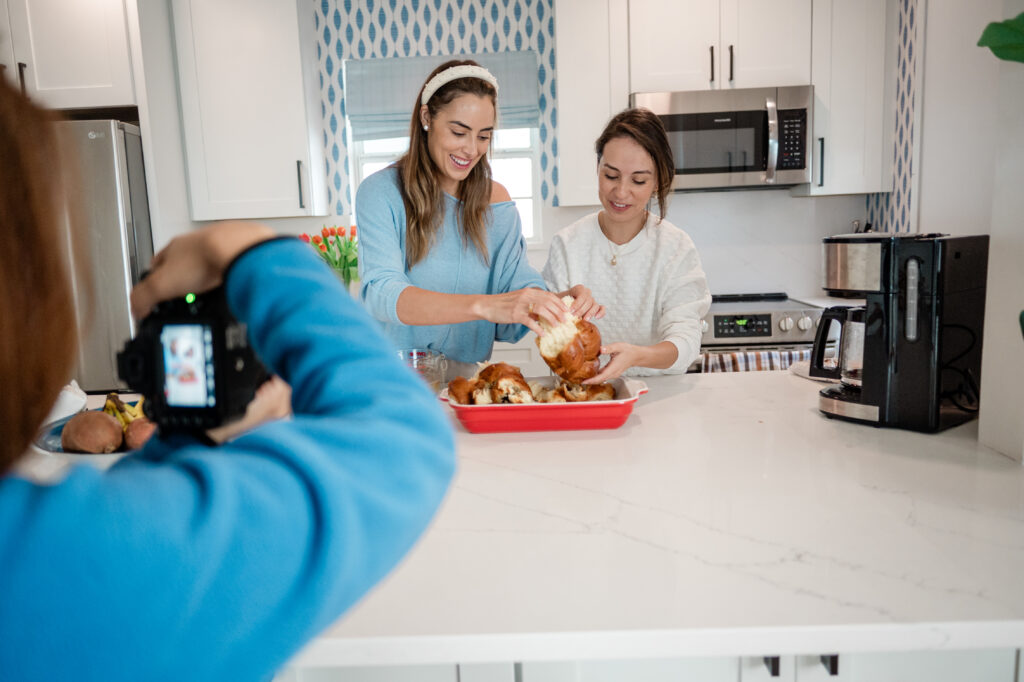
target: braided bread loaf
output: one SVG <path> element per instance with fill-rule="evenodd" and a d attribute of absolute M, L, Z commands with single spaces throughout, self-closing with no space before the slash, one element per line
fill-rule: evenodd
<path fill-rule="evenodd" d="M 596 375 L 600 365 L 599 358 L 601 343 L 600 333 L 595 325 L 568 312 L 564 321 L 556 325 L 551 325 L 544 319 L 537 320 L 545 333 L 537 338 L 536 342 L 542 357 L 554 373 L 569 383 L 577 384 Z M 565 296 L 562 300 L 570 307 L 574 299 L 570 296 Z"/>

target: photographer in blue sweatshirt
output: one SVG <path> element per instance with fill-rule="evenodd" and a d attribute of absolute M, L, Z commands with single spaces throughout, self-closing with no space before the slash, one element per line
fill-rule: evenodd
<path fill-rule="evenodd" d="M 376 326 L 303 242 L 275 238 L 268 227 L 237 222 L 214 224 L 174 240 L 154 258 L 151 275 L 132 292 L 133 311 L 140 320 L 157 302 L 224 284 L 231 312 L 248 326 L 250 341 L 267 368 L 292 386 L 292 419 L 266 422 L 217 447 L 185 435 L 160 435 L 104 472 L 87 465 L 71 466 L 61 481 L 44 486 L 13 471 L 71 371 L 75 355 L 74 311 L 62 241 L 63 195 L 54 161 L 60 157 L 45 114 L 0 82 L 0 388 L 4 399 L 0 432 L 0 680 L 148 680 L 264 680 L 385 576 L 417 540 L 442 500 L 454 469 L 453 435 L 435 396 L 398 360 Z"/>

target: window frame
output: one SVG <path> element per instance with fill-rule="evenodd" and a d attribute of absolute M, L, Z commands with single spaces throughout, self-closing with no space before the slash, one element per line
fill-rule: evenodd
<path fill-rule="evenodd" d="M 496 149 L 492 143 L 488 151 L 489 160 L 500 159 L 527 158 L 531 160 L 532 192 L 529 197 L 511 197 L 514 202 L 517 198 L 532 200 L 532 216 L 533 236 L 524 237 L 528 246 L 538 246 L 544 243 L 541 220 L 543 200 L 540 191 L 542 169 L 540 163 L 540 146 L 539 127 L 530 127 L 529 146 L 516 148 Z M 404 153 L 404 149 L 399 153 L 365 152 L 364 141 L 349 141 L 349 177 L 352 184 L 353 213 L 355 209 L 354 202 L 356 190 L 365 178 L 363 171 L 364 165 L 369 162 L 382 162 L 393 163 Z"/>

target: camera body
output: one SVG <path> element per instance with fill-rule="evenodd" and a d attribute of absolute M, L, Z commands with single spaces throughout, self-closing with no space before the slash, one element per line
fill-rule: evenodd
<path fill-rule="evenodd" d="M 195 432 L 220 426 L 243 415 L 257 388 L 270 376 L 249 344 L 246 326 L 235 318 L 228 307 L 225 292 L 222 286 L 208 292 L 162 302 L 141 322 L 136 337 L 128 341 L 117 357 L 118 375 L 133 390 L 144 396 L 144 411 L 163 433 L 172 431 Z"/>

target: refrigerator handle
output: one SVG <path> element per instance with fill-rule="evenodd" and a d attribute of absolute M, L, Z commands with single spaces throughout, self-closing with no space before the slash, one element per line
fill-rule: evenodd
<path fill-rule="evenodd" d="M 296 161 L 297 173 L 297 177 L 299 197 L 299 208 L 305 209 L 303 196 L 302 177 L 302 163 L 301 159 Z"/>

